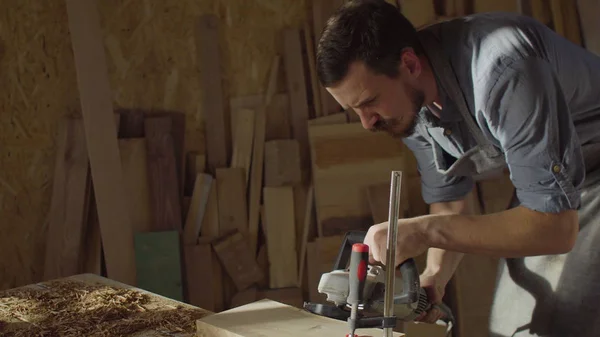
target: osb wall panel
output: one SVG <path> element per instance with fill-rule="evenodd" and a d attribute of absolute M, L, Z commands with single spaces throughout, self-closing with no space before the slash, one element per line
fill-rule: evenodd
<path fill-rule="evenodd" d="M 0 11 L 0 290 L 34 282 L 41 278 L 47 221 L 53 177 L 57 122 L 66 114 L 79 114 L 79 101 L 65 5 L 64 0 L 3 0 Z M 136 108 L 181 111 L 187 115 L 186 150 L 204 151 L 199 72 L 203 71 L 203 65 L 197 64 L 194 37 L 194 23 L 199 14 L 215 13 L 221 20 L 220 41 L 225 99 L 234 96 L 261 93 L 264 89 L 269 66 L 275 54 L 281 50 L 280 30 L 288 26 L 300 27 L 307 13 L 305 1 L 289 0 L 113 0 L 98 2 L 104 33 L 109 72 L 116 108 Z"/>

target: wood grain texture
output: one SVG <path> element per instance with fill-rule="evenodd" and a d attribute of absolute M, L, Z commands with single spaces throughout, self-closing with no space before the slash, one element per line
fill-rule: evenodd
<path fill-rule="evenodd" d="M 233 281 L 238 291 L 244 290 L 260 281 L 264 276 L 254 257 L 249 248 L 247 239 L 239 232 L 234 233 L 218 240 L 212 244 L 215 251 L 224 269 Z"/>
<path fill-rule="evenodd" d="M 59 130 L 57 142 L 57 152 L 55 164 L 52 196 L 47 233 L 44 275 L 45 280 L 78 274 L 81 261 L 85 229 L 87 226 L 90 182 L 88 153 L 86 147 L 83 122 L 79 119 L 68 118 L 62 120 Z"/>
<path fill-rule="evenodd" d="M 232 231 L 237 230 L 241 233 L 247 234 L 248 230 L 248 218 L 245 177 L 244 169 L 240 168 L 218 168 L 216 171 L 216 180 L 218 201 L 219 223 L 219 231 L 220 235 L 227 234 Z"/>
<path fill-rule="evenodd" d="M 186 281 L 186 298 L 188 303 L 201 308 L 212 311 L 216 311 L 216 299 L 214 290 L 216 285 L 214 283 L 216 278 L 212 277 L 213 271 L 213 263 L 216 262 L 213 258 L 213 253 L 211 245 L 206 243 L 192 245 L 185 245 L 184 250 Z"/>
<path fill-rule="evenodd" d="M 151 205 L 150 180 L 149 180 L 147 160 L 147 150 L 145 138 L 127 138 L 125 139 L 119 139 L 119 145 L 123 174 L 126 184 L 127 199 L 133 228 L 134 232 L 146 232 L 152 230 L 153 221 L 152 219 L 153 213 Z"/>
<path fill-rule="evenodd" d="M 86 140 L 99 217 L 105 259 L 108 277 L 127 284 L 135 284 L 135 269 L 132 226 L 127 207 L 125 188 L 119 154 L 112 96 L 109 81 L 102 33 L 98 11 L 94 0 L 66 0 L 68 20 L 75 63 L 80 100 L 86 136 Z"/>
<path fill-rule="evenodd" d="M 233 115 L 232 121 L 233 133 L 233 151 L 230 168 L 240 168 L 244 169 L 245 181 L 247 186 L 249 181 L 254 135 L 255 110 L 249 109 L 241 109 L 232 111 Z"/>
<path fill-rule="evenodd" d="M 302 176 L 300 158 L 300 147 L 298 141 L 294 139 L 285 140 L 272 140 L 266 142 L 264 152 L 265 156 L 264 171 L 264 187 L 290 186 L 302 183 Z"/>
<path fill-rule="evenodd" d="M 315 200 L 319 232 L 320 236 L 338 234 L 351 229 L 365 230 L 372 223 L 371 212 L 369 205 L 367 191 L 368 186 L 380 183 L 389 183 L 391 171 L 396 170 L 402 170 L 408 177 L 417 175 L 416 167 L 409 159 L 409 151 L 401 141 L 394 139 L 385 133 L 374 133 L 364 130 L 359 122 L 348 124 L 313 125 L 309 128 L 311 147 Z"/>
<path fill-rule="evenodd" d="M 348 332 L 347 322 L 324 317 L 310 313 L 305 310 L 267 299 L 265 299 L 202 318 L 197 321 L 197 336 L 202 337 L 302 337 L 308 336 L 315 337 L 322 337 L 345 336 Z M 361 329 L 360 334 L 366 336 L 383 336 L 383 329 Z M 399 337 L 404 335 L 399 333 L 394 333 L 393 337 Z"/>
<path fill-rule="evenodd" d="M 207 174 L 199 173 L 195 180 L 194 192 L 190 204 L 190 208 L 187 213 L 183 238 L 184 244 L 189 245 L 195 245 L 197 242 L 202 229 L 203 220 L 204 220 L 212 186 L 213 186 L 213 179 L 211 175 Z"/>
<path fill-rule="evenodd" d="M 284 61 L 287 84 L 287 88 L 290 98 L 292 136 L 299 142 L 300 148 L 300 158 L 302 167 L 307 169 L 303 172 L 307 172 L 310 167 L 310 153 L 308 137 L 308 124 L 309 116 L 307 90 L 306 88 L 307 84 L 305 77 L 304 64 L 302 57 L 302 50 L 299 30 L 295 29 L 286 29 L 284 32 Z"/>
<path fill-rule="evenodd" d="M 296 231 L 294 205 L 294 194 L 293 187 L 289 186 L 283 187 L 265 187 L 263 192 L 264 198 L 266 232 L 267 250 L 269 259 L 270 275 L 270 288 L 279 288 L 292 287 L 297 285 L 298 275 L 298 256 L 296 246 Z"/>
<path fill-rule="evenodd" d="M 150 181 L 151 202 L 153 213 L 153 222 L 152 226 L 153 230 L 182 230 L 181 200 L 180 199 L 178 179 L 173 139 L 171 133 L 172 121 L 170 117 L 148 117 L 145 121 L 145 127 L 147 154 L 148 173 Z"/>
<path fill-rule="evenodd" d="M 206 124 L 205 131 L 206 142 L 207 172 L 214 175 L 216 168 L 228 167 L 231 156 L 231 121 L 223 103 L 223 88 L 221 70 L 221 59 L 219 47 L 219 20 L 215 15 L 201 15 L 198 20 L 196 28 L 196 48 L 198 55 L 198 62 L 200 73 L 200 84 L 203 92 L 202 105 L 203 116 Z"/>

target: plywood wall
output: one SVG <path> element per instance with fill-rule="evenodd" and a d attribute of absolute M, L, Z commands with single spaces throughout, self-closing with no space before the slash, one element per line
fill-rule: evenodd
<path fill-rule="evenodd" d="M 0 290 L 37 281 L 42 277 L 47 220 L 51 196 L 55 155 L 55 137 L 60 117 L 70 114 L 79 114 L 79 97 L 64 0 L 4 0 L 0 12 Z M 294 0 L 260 0 L 248 1 L 216 0 L 119 0 L 98 2 L 104 33 L 110 79 L 116 108 L 136 108 L 184 112 L 186 117 L 186 149 L 204 152 L 204 147 L 199 74 L 204 67 L 196 62 L 196 48 L 193 35 L 195 20 L 200 14 L 216 14 L 221 20 L 220 37 L 225 98 L 260 93 L 264 90 L 269 67 L 274 56 L 282 47 L 280 32 L 285 26 L 300 27 L 306 17 L 306 2 Z"/>

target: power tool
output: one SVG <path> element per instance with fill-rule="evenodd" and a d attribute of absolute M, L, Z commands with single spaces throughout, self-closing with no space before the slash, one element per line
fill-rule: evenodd
<path fill-rule="evenodd" d="M 304 302 L 304 309 L 312 313 L 348 322 L 350 330 L 349 336 L 353 337 L 356 328 L 380 328 L 384 330 L 384 336 L 391 336 L 397 320 L 413 321 L 422 313 L 431 308 L 426 292 L 420 285 L 419 274 L 414 259 L 408 259 L 395 268 L 390 269 L 380 264 L 369 264 L 369 247 L 363 243 L 367 232 L 351 231 L 346 234 L 332 271 L 322 275 L 318 287 L 318 292 L 327 295 L 327 300 L 335 305 L 326 305 L 318 303 Z M 390 197 L 390 224 L 397 224 L 398 218 L 401 172 L 393 170 Z M 387 260 L 393 267 L 395 264 L 395 249 L 397 226 L 390 225 L 388 229 Z M 443 312 L 443 320 L 449 325 L 448 332 L 454 324 L 454 318 L 449 308 L 443 304 L 435 305 Z M 400 277 L 395 273 L 400 271 Z"/>

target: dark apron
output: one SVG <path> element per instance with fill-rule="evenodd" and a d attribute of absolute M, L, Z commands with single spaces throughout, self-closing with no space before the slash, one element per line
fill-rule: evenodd
<path fill-rule="evenodd" d="M 496 287 L 489 325 L 489 337 L 530 336 L 565 337 L 600 337 L 600 216 L 600 172 L 588 176 L 581 197 L 582 206 L 579 211 L 580 229 L 575 248 L 569 254 L 520 258 L 500 259 Z M 434 30 L 420 31 L 421 42 L 436 74 L 441 82 L 441 86 L 452 99 L 475 140 L 477 145 L 468 151 L 446 170 L 439 170 L 442 174 L 471 176 L 477 180 L 496 173 L 506 167 L 504 155 L 500 150 L 484 137 L 480 128 L 476 125 L 460 87 L 456 76 L 437 38 Z M 433 140 L 434 156 L 441 155 L 442 148 Z M 514 196 L 511 207 L 518 206 L 518 199 Z M 428 138 L 427 130 L 421 130 L 423 135 Z M 483 336 L 461 336 L 465 337 L 485 337 Z"/>

